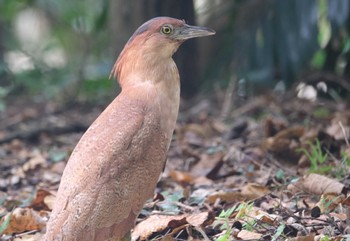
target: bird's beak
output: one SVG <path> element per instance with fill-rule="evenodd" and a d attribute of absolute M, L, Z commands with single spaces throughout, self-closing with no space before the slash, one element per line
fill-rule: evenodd
<path fill-rule="evenodd" d="M 178 33 L 176 34 L 174 38 L 178 40 L 186 40 L 191 38 L 202 37 L 212 35 L 214 35 L 216 32 L 212 29 L 205 27 L 193 26 L 185 24 L 180 28 Z"/>

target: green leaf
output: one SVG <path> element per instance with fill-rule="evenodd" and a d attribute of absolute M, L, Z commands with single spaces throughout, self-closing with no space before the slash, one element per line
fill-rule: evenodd
<path fill-rule="evenodd" d="M 8 226 L 10 222 L 11 216 L 11 214 L 9 214 L 5 219 L 1 225 L 0 226 L 0 235 L 2 235 L 4 231 L 5 231 Z"/>
<path fill-rule="evenodd" d="M 329 41 L 330 41 L 332 33 L 331 25 L 329 20 L 327 16 L 328 8 L 328 1 L 326 0 L 319 0 L 318 15 L 319 15 L 318 22 L 318 31 L 319 29 L 318 40 L 319 44 L 322 49 L 325 48 Z"/>
<path fill-rule="evenodd" d="M 348 36 L 344 41 L 343 45 L 342 54 L 346 54 L 350 49 L 350 37 Z"/>
<path fill-rule="evenodd" d="M 284 172 L 282 169 L 279 169 L 276 173 L 276 178 L 279 180 L 284 180 L 285 179 Z"/>
<path fill-rule="evenodd" d="M 6 200 L 7 198 L 7 194 L 6 194 L 1 197 L 0 198 L 0 206 L 2 206 Z"/>
<path fill-rule="evenodd" d="M 231 230 L 227 230 L 224 235 L 221 236 L 216 239 L 215 241 L 225 241 L 229 240 L 229 238 L 231 234 Z"/>
<path fill-rule="evenodd" d="M 330 117 L 331 113 L 329 109 L 322 107 L 318 107 L 320 108 L 315 108 L 317 109 L 313 110 L 313 113 L 314 117 L 319 118 L 326 118 Z"/>
<path fill-rule="evenodd" d="M 285 228 L 285 224 L 283 222 L 277 229 L 275 235 L 274 233 L 272 241 L 276 241 L 278 238 L 279 237 L 280 237 L 283 232 Z"/>
<path fill-rule="evenodd" d="M 314 68 L 318 69 L 322 69 L 325 63 L 326 57 L 326 53 L 325 51 L 321 49 L 322 50 L 318 50 L 314 55 L 311 61 L 311 66 Z"/>
<path fill-rule="evenodd" d="M 176 202 L 180 202 L 178 201 L 183 198 L 183 191 L 178 191 L 171 193 L 170 193 L 167 191 L 161 193 L 164 196 L 165 200 L 161 202 L 160 202 L 156 205 L 158 206 L 165 212 L 170 213 L 177 214 L 180 212 L 180 208 L 177 206 Z"/>
<path fill-rule="evenodd" d="M 65 159 L 67 156 L 68 155 L 67 152 L 63 151 L 53 150 L 54 151 L 50 151 L 49 154 L 50 157 L 53 162 L 59 162 Z"/>

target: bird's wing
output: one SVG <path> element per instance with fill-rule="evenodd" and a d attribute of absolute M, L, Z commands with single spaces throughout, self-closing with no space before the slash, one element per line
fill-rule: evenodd
<path fill-rule="evenodd" d="M 118 96 L 107 108 L 90 127 L 81 139 L 72 154 L 64 172 L 57 196 L 54 211 L 48 228 L 61 229 L 63 234 L 70 235 L 74 233 L 90 232 L 93 237 L 98 230 L 103 230 L 129 219 L 128 230 L 133 226 L 133 220 L 137 215 L 146 199 L 153 191 L 154 186 L 157 181 L 166 154 L 165 152 L 167 141 L 159 135 L 155 118 L 147 116 L 141 104 L 127 103 Z M 140 181 L 139 175 L 151 176 L 150 180 L 144 182 Z M 143 165 L 144 161 L 157 165 L 150 169 Z M 147 150 L 147 146 L 156 144 L 160 146 L 152 150 Z M 146 160 L 150 155 L 155 160 Z"/>

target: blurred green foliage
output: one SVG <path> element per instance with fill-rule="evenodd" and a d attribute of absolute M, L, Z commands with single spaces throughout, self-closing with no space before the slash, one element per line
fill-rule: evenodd
<path fill-rule="evenodd" d="M 13 93 L 24 91 L 33 95 L 42 95 L 47 98 L 59 97 L 64 102 L 77 97 L 94 101 L 107 94 L 114 83 L 108 79 L 113 57 L 112 48 L 107 29 L 108 1 L 70 1 L 66 0 L 58 1 L 49 0 L 17 1 L 2 0 L 0 13 L 3 33 L 3 42 L 4 48 L 2 65 L 7 75 L 7 88 L 11 89 Z M 27 39 L 19 33 L 24 28 L 32 28 L 32 35 L 29 31 Z M 13 65 L 20 65 L 11 69 L 11 60 Z M 14 60 L 8 57 L 14 55 Z M 28 34 L 25 29 L 24 34 Z"/>
<path fill-rule="evenodd" d="M 283 81 L 287 86 L 291 86 L 301 74 L 311 70 L 326 71 L 348 78 L 350 74 L 350 57 L 349 16 L 350 2 L 346 0 L 310 0 L 306 1 L 284 0 L 214 1 L 206 0 L 207 11 L 196 11 L 199 20 L 205 16 L 203 24 L 214 28 L 218 31 L 214 41 L 207 40 L 211 47 L 204 46 L 200 51 L 204 53 L 205 58 L 210 60 L 207 65 L 200 67 L 207 72 L 208 83 L 212 87 L 214 78 L 225 85 L 235 76 L 245 85 L 272 89 L 278 81 Z M 68 101 L 77 99 L 96 101 L 116 95 L 116 81 L 108 80 L 109 72 L 117 56 L 113 40 L 110 35 L 111 14 L 119 14 L 124 16 L 125 11 L 133 11 L 130 4 L 111 10 L 111 0 L 96 1 L 92 0 L 81 1 L 55 0 L 0 0 L 0 82 L 1 88 L 0 101 L 9 96 L 25 93 Z M 135 4 L 142 4 L 136 0 L 131 0 Z M 128 24 L 127 18 L 124 24 Z"/>

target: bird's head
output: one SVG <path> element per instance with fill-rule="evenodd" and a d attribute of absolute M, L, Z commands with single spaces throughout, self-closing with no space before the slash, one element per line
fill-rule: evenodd
<path fill-rule="evenodd" d="M 138 28 L 128 41 L 118 59 L 112 71 L 111 75 L 117 75 L 122 65 L 124 65 L 124 61 L 135 61 L 142 56 L 144 61 L 147 60 L 146 62 L 161 61 L 171 58 L 172 56 L 184 41 L 192 38 L 201 37 L 215 34 L 215 31 L 209 28 L 196 26 L 187 25 L 183 20 L 167 17 L 156 17 L 146 22 Z"/>
<path fill-rule="evenodd" d="M 164 55 L 172 56 L 177 49 L 185 40 L 193 38 L 206 36 L 215 34 L 214 30 L 204 27 L 195 26 L 187 25 L 185 21 L 168 17 L 158 17 L 150 20 L 145 23 L 138 28 L 133 35 L 129 40 L 127 45 L 147 45 L 145 46 L 151 48 L 159 53 L 163 52 Z"/>

